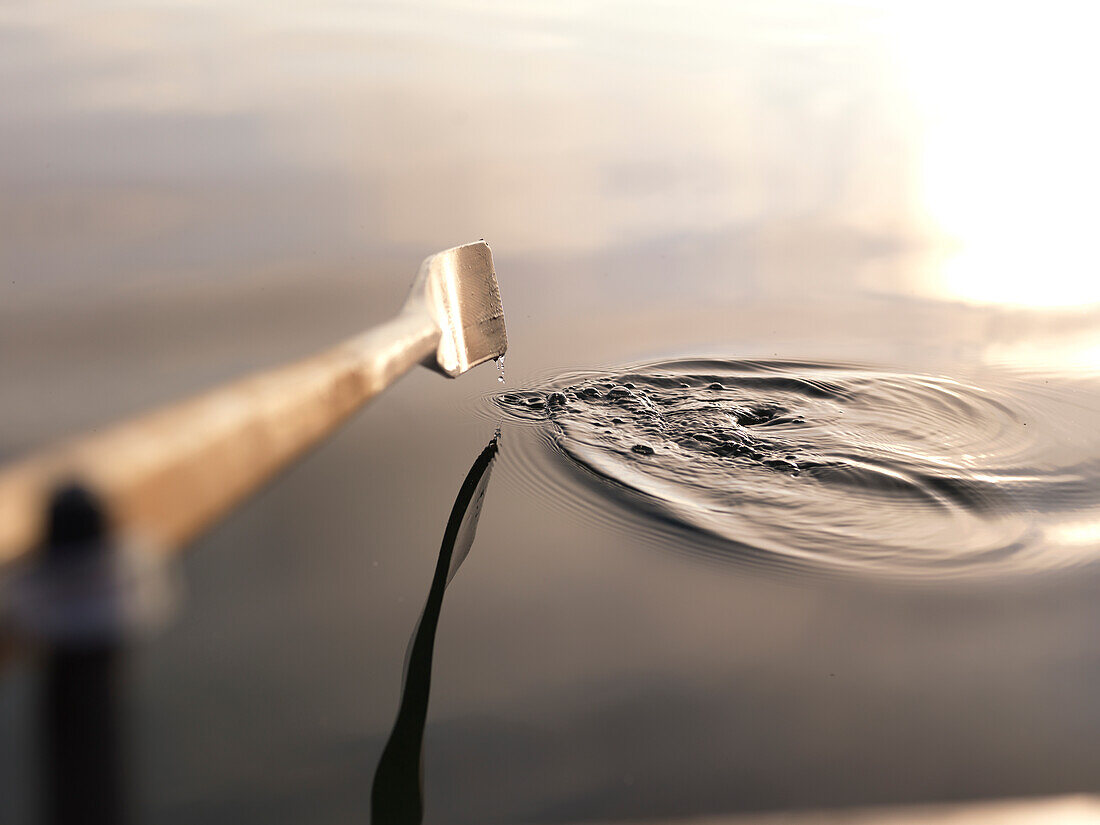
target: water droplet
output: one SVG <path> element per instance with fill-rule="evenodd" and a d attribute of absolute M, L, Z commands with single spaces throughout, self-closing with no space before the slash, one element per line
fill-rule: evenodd
<path fill-rule="evenodd" d="M 497 357 L 496 362 L 498 373 L 498 382 L 504 383 L 505 379 L 504 367 L 505 359 L 505 355 L 503 354 Z"/>

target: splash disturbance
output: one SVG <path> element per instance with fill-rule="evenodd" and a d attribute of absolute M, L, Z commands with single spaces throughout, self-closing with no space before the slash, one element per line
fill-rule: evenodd
<path fill-rule="evenodd" d="M 498 394 L 493 399 L 511 418 L 537 424 L 564 462 L 609 493 L 626 499 L 637 513 L 688 529 L 722 547 L 719 553 L 787 566 L 793 564 L 893 574 L 943 576 L 975 571 L 1048 569 L 1088 561 L 1096 554 L 1100 473 L 1095 445 L 1085 446 L 1052 399 L 989 389 L 946 377 L 902 374 L 852 366 L 787 362 L 698 360 L 649 364 L 614 373 L 572 374 L 537 389 Z"/>

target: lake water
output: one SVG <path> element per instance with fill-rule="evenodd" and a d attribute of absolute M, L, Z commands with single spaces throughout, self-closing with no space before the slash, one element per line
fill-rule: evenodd
<path fill-rule="evenodd" d="M 1093 240 L 1100 131 L 1091 103 L 1098 67 L 1087 12 L 1053 2 L 1036 15 L 977 4 L 853 2 L 510 4 L 491 2 L 318 3 L 284 10 L 253 2 L 5 4 L 0 20 L 0 459 L 321 347 L 393 314 L 423 256 L 480 237 L 492 243 L 509 328 L 506 384 L 488 364 L 452 383 L 424 369 L 409 376 L 194 546 L 178 563 L 188 593 L 175 623 L 129 657 L 130 791 L 140 822 L 366 822 L 373 777 L 400 703 L 405 651 L 428 595 L 449 514 L 472 462 L 502 428 L 475 541 L 441 603 L 423 748 L 425 821 L 562 823 L 1077 792 L 1100 789 L 1100 495 L 1100 256 Z M 0 822 L 32 819 L 35 668 L 24 660 L 0 678 Z M 574 416 L 584 381 L 635 384 L 619 431 L 594 400 Z M 833 396 L 748 379 L 751 372 L 840 386 Z M 544 408 L 519 419 L 496 394 L 542 398 Z M 690 409 L 671 435 L 638 411 Z M 569 388 L 568 407 L 549 413 L 549 394 Z M 765 413 L 793 418 L 762 435 Z"/>

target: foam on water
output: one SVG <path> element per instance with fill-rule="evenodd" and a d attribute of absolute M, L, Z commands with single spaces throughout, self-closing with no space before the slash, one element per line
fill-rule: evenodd
<path fill-rule="evenodd" d="M 534 389 L 498 394 L 493 400 L 513 419 L 537 425 L 560 460 L 603 493 L 626 502 L 635 515 L 692 531 L 709 553 L 773 564 L 925 576 L 1062 567 L 1093 559 L 1100 541 L 1100 511 L 1100 444 L 1094 434 L 1075 431 L 1067 398 L 1047 389 L 1029 393 L 1018 387 L 985 388 L 949 377 L 906 374 L 845 365 L 755 361 L 694 360 L 649 364 L 611 373 L 571 374 Z M 575 507 L 601 509 L 584 487 L 559 482 L 548 487 Z M 520 472 L 544 473 L 533 456 Z"/>

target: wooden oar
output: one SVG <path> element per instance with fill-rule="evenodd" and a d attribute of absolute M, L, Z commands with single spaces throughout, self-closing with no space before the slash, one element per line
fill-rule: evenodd
<path fill-rule="evenodd" d="M 0 568 L 20 558 L 42 541 L 44 514 L 52 491 L 60 484 L 76 481 L 101 501 L 115 534 L 135 537 L 166 551 L 180 547 L 416 364 L 423 363 L 452 378 L 506 352 L 507 343 L 503 311 L 489 246 L 481 241 L 442 252 L 424 260 L 401 312 L 391 321 L 303 361 L 251 377 L 19 461 L 0 471 Z"/>

